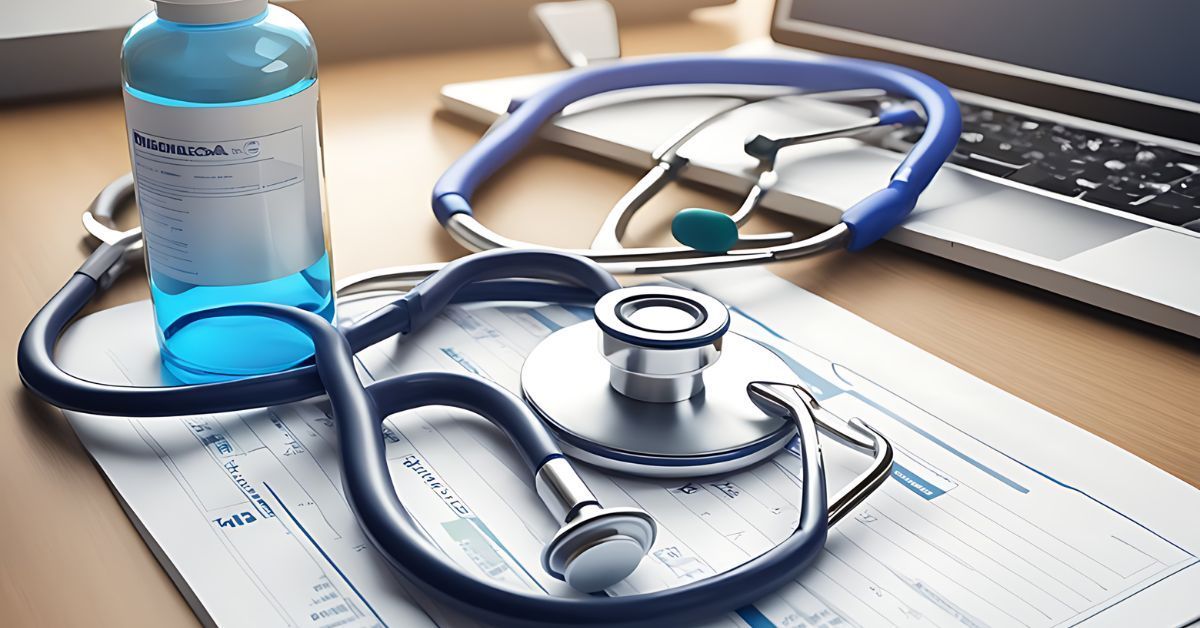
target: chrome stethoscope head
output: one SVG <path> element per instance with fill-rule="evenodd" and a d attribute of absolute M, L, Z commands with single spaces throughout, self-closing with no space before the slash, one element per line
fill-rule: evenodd
<path fill-rule="evenodd" d="M 779 355 L 765 345 L 730 330 L 730 313 L 720 301 L 699 292 L 668 286 L 646 285 L 609 291 L 596 302 L 593 319 L 559 329 L 544 339 L 527 357 L 521 371 L 522 396 L 553 432 L 569 456 L 612 471 L 652 477 L 686 478 L 733 472 L 767 459 L 785 448 L 797 434 L 797 408 L 816 420 L 821 429 L 856 450 L 882 457 L 887 441 L 861 423 L 842 421 L 824 409 L 797 379 L 797 375 Z M 763 381 L 796 382 L 765 387 Z M 778 391 L 795 388 L 790 397 Z"/>
<path fill-rule="evenodd" d="M 890 474 L 894 450 L 884 436 L 857 418 L 845 422 L 828 411 L 773 353 L 730 330 L 729 310 L 715 298 L 689 290 L 666 286 L 641 286 L 610 291 L 596 303 L 594 319 L 552 332 L 526 360 L 521 376 L 523 395 L 570 457 L 613 471 L 660 478 L 690 478 L 730 472 L 761 462 L 799 437 L 798 453 L 805 462 L 804 490 L 824 492 L 824 465 L 818 432 L 872 459 L 869 467 L 829 500 L 826 525 L 832 525 L 859 506 Z M 545 464 L 534 479 L 539 496 L 563 526 L 543 550 L 543 568 L 582 590 L 594 590 L 600 582 L 613 582 L 631 571 L 652 544 L 656 525 L 643 510 L 626 508 L 601 508 L 564 458 Z"/>

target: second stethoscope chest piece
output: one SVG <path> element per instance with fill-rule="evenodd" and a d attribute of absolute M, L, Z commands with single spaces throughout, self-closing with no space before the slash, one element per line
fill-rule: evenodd
<path fill-rule="evenodd" d="M 594 319 L 560 329 L 543 340 L 527 358 L 521 374 L 524 397 L 554 431 L 569 455 L 598 466 L 640 476 L 687 477 L 726 472 L 764 460 L 785 446 L 796 431 L 791 421 L 763 413 L 747 396 L 747 385 L 754 380 L 791 381 L 796 377 L 775 354 L 750 339 L 729 331 L 730 316 L 726 307 L 714 298 L 693 291 L 661 286 L 643 286 L 612 291 L 597 302 Z"/>

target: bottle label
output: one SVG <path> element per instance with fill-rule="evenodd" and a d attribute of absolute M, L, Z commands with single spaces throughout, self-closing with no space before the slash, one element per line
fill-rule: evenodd
<path fill-rule="evenodd" d="M 276 101 L 245 106 L 179 107 L 150 102 L 125 91 L 124 98 L 136 194 L 151 272 L 194 285 L 224 286 L 264 282 L 299 272 L 316 262 L 325 252 L 322 179 L 317 116 L 317 82 L 303 91 Z"/>

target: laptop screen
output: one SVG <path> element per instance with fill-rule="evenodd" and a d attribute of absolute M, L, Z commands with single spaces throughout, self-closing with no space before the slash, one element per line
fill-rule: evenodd
<path fill-rule="evenodd" d="M 1177 109 L 1200 112 L 1200 0 L 878 0 L 779 0 L 776 27 L 825 38 L 1020 77 Z"/>

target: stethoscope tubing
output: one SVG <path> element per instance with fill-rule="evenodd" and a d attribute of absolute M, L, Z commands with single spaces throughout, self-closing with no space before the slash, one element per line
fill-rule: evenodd
<path fill-rule="evenodd" d="M 463 571 L 437 548 L 423 541 L 420 530 L 395 495 L 384 457 L 377 428 L 350 433 L 339 432 L 339 440 L 352 446 L 341 448 L 348 498 L 364 529 L 393 566 L 434 600 L 495 625 L 540 627 L 570 625 L 593 626 L 661 626 L 665 619 L 677 625 L 704 620 L 749 604 L 795 580 L 820 554 L 828 534 L 824 472 L 816 444 L 816 432 L 810 423 L 800 438 L 806 479 L 799 506 L 800 515 L 796 530 L 789 537 L 757 558 L 705 579 L 662 591 L 615 597 L 577 599 L 549 597 L 498 587 Z M 384 414 L 408 404 L 407 391 L 388 380 L 368 387 Z M 390 406 L 392 400 L 405 402 L 403 406 Z M 387 500 L 378 500 L 376 495 L 389 495 Z"/>
<path fill-rule="evenodd" d="M 96 414 L 159 416 L 213 412 L 266 405 L 263 394 L 303 398 L 323 393 L 328 396 L 336 422 L 346 495 L 365 532 L 392 565 L 434 599 L 483 620 L 509 626 L 608 625 L 651 626 L 669 617 L 674 621 L 697 621 L 748 603 L 794 579 L 820 554 L 828 529 L 824 472 L 812 420 L 798 421 L 805 479 L 797 529 L 786 540 L 754 560 L 701 581 L 664 591 L 611 598 L 551 598 L 498 587 L 461 570 L 426 539 L 397 495 L 388 470 L 380 428 L 382 418 L 412 408 L 433 405 L 453 406 L 487 417 L 511 439 L 531 474 L 562 452 L 543 425 L 517 397 L 492 383 L 461 374 L 425 373 L 391 378 L 363 387 L 354 368 L 352 339 L 369 345 L 380 338 L 375 328 L 390 325 L 414 329 L 429 321 L 441 308 L 459 298 L 501 296 L 518 301 L 517 288 L 536 301 L 544 295 L 545 282 L 494 281 L 515 272 L 555 280 L 571 280 L 583 286 L 569 293 L 576 296 L 595 295 L 617 287 L 615 280 L 586 259 L 539 251 L 500 251 L 463 258 L 398 301 L 386 305 L 356 325 L 339 330 L 316 314 L 270 303 L 217 307 L 206 316 L 257 315 L 284 321 L 311 337 L 316 351 L 315 365 L 271 376 L 213 384 L 159 388 L 109 386 L 76 379 L 57 369 L 49 359 L 57 333 L 97 291 L 96 279 L 78 272 L 38 315 L 23 338 L 19 361 L 26 384 L 58 406 Z M 27 343 L 46 347 L 40 357 Z M 61 391 L 46 386 L 45 381 L 57 381 Z M 472 284 L 481 287 L 478 295 L 468 294 Z M 309 379 L 316 379 L 316 389 L 307 389 Z"/>
<path fill-rule="evenodd" d="M 99 415 L 150 417 L 233 411 L 296 402 L 325 393 L 315 367 L 309 364 L 281 372 L 218 382 L 156 387 L 130 386 L 89 381 L 63 371 L 53 359 L 55 345 L 67 326 L 99 291 L 101 272 L 77 272 L 34 316 L 19 340 L 17 355 L 18 370 L 25 385 L 42 398 L 60 408 Z M 337 327 L 355 352 L 395 334 L 409 334 L 425 326 L 448 304 L 500 300 L 521 302 L 589 303 L 620 286 L 612 276 L 584 258 L 551 252 L 499 250 L 467 257 L 448 263 L 441 271 L 401 296 L 361 318 Z M 91 258 L 80 269 L 92 267 Z M 106 255 L 102 247 L 93 256 Z"/>
<path fill-rule="evenodd" d="M 716 83 L 797 87 L 813 91 L 841 91 L 873 87 L 915 99 L 925 112 L 926 129 L 892 175 L 888 186 L 868 196 L 845 212 L 842 219 L 851 234 L 846 248 L 856 251 L 876 241 L 904 219 L 915 205 L 917 199 L 957 144 L 962 122 L 954 96 L 946 86 L 923 73 L 886 63 L 835 57 L 809 60 L 684 55 L 623 62 L 575 71 L 520 103 L 503 124 L 496 127 L 453 163 L 435 184 L 431 199 L 435 215 L 443 226 L 456 214 L 473 215 L 471 199 L 478 187 L 537 135 L 541 126 L 568 105 L 587 97 L 612 91 L 662 85 L 668 76 L 671 84 L 711 84 Z"/>
<path fill-rule="evenodd" d="M 797 421 L 806 482 L 802 491 L 797 528 L 787 539 L 757 558 L 703 580 L 662 591 L 609 598 L 556 598 L 499 587 L 463 571 L 435 546 L 423 540 L 421 531 L 397 496 L 387 466 L 379 426 L 358 421 L 338 422 L 347 497 L 364 530 L 393 566 L 435 600 L 496 625 L 537 627 L 571 625 L 655 626 L 668 619 L 679 624 L 703 620 L 750 603 L 796 579 L 820 553 L 828 534 L 825 476 L 813 421 Z M 333 405 L 339 416 L 382 416 L 424 405 L 449 405 L 476 412 L 486 407 L 490 413 L 507 404 L 513 416 L 529 412 L 522 402 L 501 389 L 486 404 L 472 405 L 473 387 L 492 385 L 459 374 L 453 381 L 429 373 L 381 381 L 366 388 L 367 395 L 378 407 L 368 409 L 365 402 Z M 510 432 L 510 423 L 494 420 L 523 451 L 526 438 Z M 341 392 L 341 386 L 330 390 L 331 404 Z M 542 424 L 530 415 L 524 421 Z M 352 366 L 344 381 L 351 382 Z M 534 458 L 525 455 L 527 465 Z"/>

